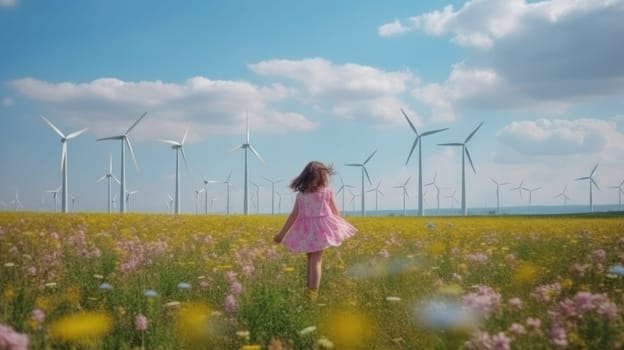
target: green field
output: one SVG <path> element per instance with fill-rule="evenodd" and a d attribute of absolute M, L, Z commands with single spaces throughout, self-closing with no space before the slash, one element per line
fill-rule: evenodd
<path fill-rule="evenodd" d="M 196 216 L 0 213 L 0 349 L 4 338 L 27 339 L 32 349 L 328 349 L 548 349 L 557 348 L 618 349 L 624 347 L 624 218 L 620 216 L 365 218 L 347 218 L 360 232 L 340 247 L 326 251 L 319 300 L 310 303 L 305 290 L 305 255 L 291 253 L 270 241 L 286 219 L 282 216 Z"/>

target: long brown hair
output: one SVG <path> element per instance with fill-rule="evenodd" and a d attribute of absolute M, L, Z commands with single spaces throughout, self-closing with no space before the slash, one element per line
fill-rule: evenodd
<path fill-rule="evenodd" d="M 335 173 L 334 172 L 331 165 L 327 166 L 318 161 L 312 161 L 307 164 L 303 170 L 290 184 L 290 188 L 297 192 L 316 192 L 319 188 L 327 186 L 329 182 L 329 176 Z"/>

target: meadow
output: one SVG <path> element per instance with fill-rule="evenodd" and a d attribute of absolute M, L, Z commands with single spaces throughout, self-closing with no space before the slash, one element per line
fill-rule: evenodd
<path fill-rule="evenodd" d="M 619 349 L 624 347 L 624 220 L 622 216 L 396 217 L 347 217 L 360 232 L 338 248 L 326 250 L 319 300 L 308 301 L 305 285 L 305 255 L 289 253 L 270 240 L 284 222 L 285 216 L 195 216 L 10 213 L 0 213 L 0 349 L 52 349 L 476 349 Z"/>

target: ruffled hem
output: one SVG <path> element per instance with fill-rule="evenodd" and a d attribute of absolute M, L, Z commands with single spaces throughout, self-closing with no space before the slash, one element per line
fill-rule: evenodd
<path fill-rule="evenodd" d="M 339 216 L 333 215 L 317 217 L 312 218 L 308 217 L 297 218 L 283 242 L 287 249 L 294 252 L 311 252 L 323 250 L 330 247 L 341 245 L 345 239 L 355 235 L 357 229 Z"/>

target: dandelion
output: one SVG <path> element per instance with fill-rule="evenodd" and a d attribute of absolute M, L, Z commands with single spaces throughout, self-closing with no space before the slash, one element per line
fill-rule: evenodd
<path fill-rule="evenodd" d="M 138 314 L 135 318 L 134 322 L 135 328 L 136 330 L 141 331 L 146 331 L 149 323 L 147 317 L 141 314 Z"/>
<path fill-rule="evenodd" d="M 180 306 L 182 304 L 178 301 L 169 301 L 171 302 L 167 302 L 164 306 L 168 308 L 176 308 Z"/>
<path fill-rule="evenodd" d="M 28 348 L 29 340 L 27 335 L 17 332 L 11 327 L 0 324 L 0 349 L 13 350 L 27 350 Z"/>
<path fill-rule="evenodd" d="M 333 349 L 334 347 L 334 345 L 332 341 L 325 337 L 322 337 L 317 340 L 318 345 L 320 349 Z"/>
<path fill-rule="evenodd" d="M 262 349 L 261 345 L 243 345 L 241 348 L 241 350 L 260 350 Z"/>
<path fill-rule="evenodd" d="M 237 331 L 236 334 L 238 337 L 246 339 L 249 339 L 250 335 L 250 332 L 248 331 Z"/>
<path fill-rule="evenodd" d="M 385 298 L 387 299 L 386 300 L 390 302 L 400 302 L 402 298 L 394 296 L 389 296 Z"/>
<path fill-rule="evenodd" d="M 50 324 L 49 331 L 52 338 L 68 341 L 81 342 L 86 342 L 103 337 L 111 330 L 113 323 L 112 318 L 107 314 L 99 312 L 83 312 L 85 313 L 70 314 Z"/>
<path fill-rule="evenodd" d="M 287 266 L 283 268 L 283 271 L 288 273 L 296 271 L 295 270 L 295 268 L 293 267 Z"/>

